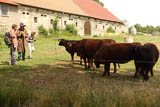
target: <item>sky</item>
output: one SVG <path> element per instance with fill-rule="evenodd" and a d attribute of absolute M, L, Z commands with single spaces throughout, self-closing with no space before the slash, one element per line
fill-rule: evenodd
<path fill-rule="evenodd" d="M 128 21 L 129 26 L 131 26 L 138 23 L 139 24 L 141 24 L 143 26 L 149 25 L 158 26 L 160 25 L 160 0 L 99 0 L 104 3 L 104 8 L 106 8 L 110 11 L 117 17 L 121 20 L 125 20 L 124 19 Z"/>

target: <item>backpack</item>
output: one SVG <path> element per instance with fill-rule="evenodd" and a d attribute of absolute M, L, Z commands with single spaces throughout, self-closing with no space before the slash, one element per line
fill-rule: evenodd
<path fill-rule="evenodd" d="M 5 35 L 4 40 L 5 44 L 9 46 L 12 45 L 12 42 L 10 38 L 10 32 L 6 32 Z"/>

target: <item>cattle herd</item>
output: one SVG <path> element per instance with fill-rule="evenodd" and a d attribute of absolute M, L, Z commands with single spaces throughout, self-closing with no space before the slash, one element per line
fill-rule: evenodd
<path fill-rule="evenodd" d="M 137 77 L 138 74 L 143 76 L 145 81 L 149 79 L 149 71 L 153 77 L 154 73 L 153 75 L 153 68 L 157 61 L 158 61 L 159 55 L 159 51 L 157 47 L 153 44 L 151 43 L 147 43 L 143 45 L 142 44 L 137 42 L 131 43 L 115 43 L 117 42 L 111 39 L 89 39 L 75 40 L 71 40 L 59 39 L 59 46 L 63 46 L 65 47 L 67 52 L 70 53 L 71 57 L 71 60 L 74 61 L 74 54 L 77 53 L 77 56 L 80 56 L 80 63 L 82 66 L 82 59 L 84 60 L 85 68 L 86 69 L 91 69 L 89 68 L 93 66 L 93 61 L 97 68 L 101 67 L 100 66 L 100 64 L 104 64 L 104 71 L 103 75 L 104 77 L 107 73 L 108 77 L 110 74 L 110 63 L 113 63 L 114 65 L 114 73 L 116 73 L 116 64 L 121 64 L 126 63 L 132 60 L 134 60 L 135 68 L 136 69 L 135 73 L 135 77 Z"/>

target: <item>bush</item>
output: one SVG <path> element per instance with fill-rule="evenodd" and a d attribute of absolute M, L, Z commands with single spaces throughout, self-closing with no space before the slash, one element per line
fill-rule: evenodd
<path fill-rule="evenodd" d="M 49 29 L 49 33 L 52 34 L 54 34 L 54 30 L 53 29 Z"/>
<path fill-rule="evenodd" d="M 66 25 L 65 31 L 73 35 L 77 35 L 77 30 L 74 26 L 73 24 L 70 24 Z"/>
<path fill-rule="evenodd" d="M 107 30 L 107 33 L 115 33 L 114 29 L 110 26 Z"/>
<path fill-rule="evenodd" d="M 46 28 L 43 27 L 43 25 L 40 25 L 38 28 L 38 32 L 40 36 L 45 37 L 49 36 L 48 35 L 48 32 Z"/>
<path fill-rule="evenodd" d="M 5 37 L 5 33 L 1 33 L 0 36 L 0 38 L 4 38 Z"/>

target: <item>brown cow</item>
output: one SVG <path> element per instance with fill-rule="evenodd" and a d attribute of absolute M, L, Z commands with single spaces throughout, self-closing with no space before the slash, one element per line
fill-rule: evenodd
<path fill-rule="evenodd" d="M 59 46 L 64 46 L 66 50 L 71 56 L 71 61 L 74 61 L 74 53 L 76 52 L 73 52 L 68 44 L 69 43 L 73 43 L 79 41 L 77 40 L 70 40 L 61 39 L 57 40 L 61 42 L 59 42 Z"/>
<path fill-rule="evenodd" d="M 80 41 L 78 45 L 77 52 L 77 54 L 83 58 L 84 60 L 85 65 L 85 69 L 90 69 L 90 66 L 92 65 L 90 65 L 93 60 L 96 53 L 104 44 L 112 44 L 116 43 L 114 40 L 110 39 L 84 39 Z M 116 68 L 116 64 L 114 64 L 115 70 Z M 85 60 L 88 60 L 88 67 L 87 65 L 87 61 Z"/>
<path fill-rule="evenodd" d="M 105 65 L 104 68 L 105 72 L 104 70 L 103 76 L 107 75 L 105 74 L 107 73 L 109 77 L 110 73 L 110 63 L 126 63 L 132 60 L 133 60 L 133 58 L 131 52 L 131 47 L 135 45 L 137 46 L 141 46 L 141 44 L 139 43 L 117 43 L 115 44 L 107 45 L 103 45 L 97 52 L 95 56 L 95 63 L 96 67 L 99 67 L 100 64 L 104 64 Z M 135 68 L 139 69 L 139 65 L 138 67 Z"/>
<path fill-rule="evenodd" d="M 134 53 L 132 56 L 134 57 L 134 61 L 140 66 L 141 70 L 141 72 L 140 73 L 144 75 L 144 79 L 147 80 L 149 79 L 148 73 L 150 72 L 152 76 L 154 75 L 153 72 L 153 68 L 157 61 L 158 61 L 159 57 L 159 51 L 157 47 L 155 47 L 157 46 L 151 43 L 147 43 L 142 46 L 134 46 L 132 49 L 132 53 Z M 138 72 L 138 70 L 135 74 L 136 77 Z"/>

